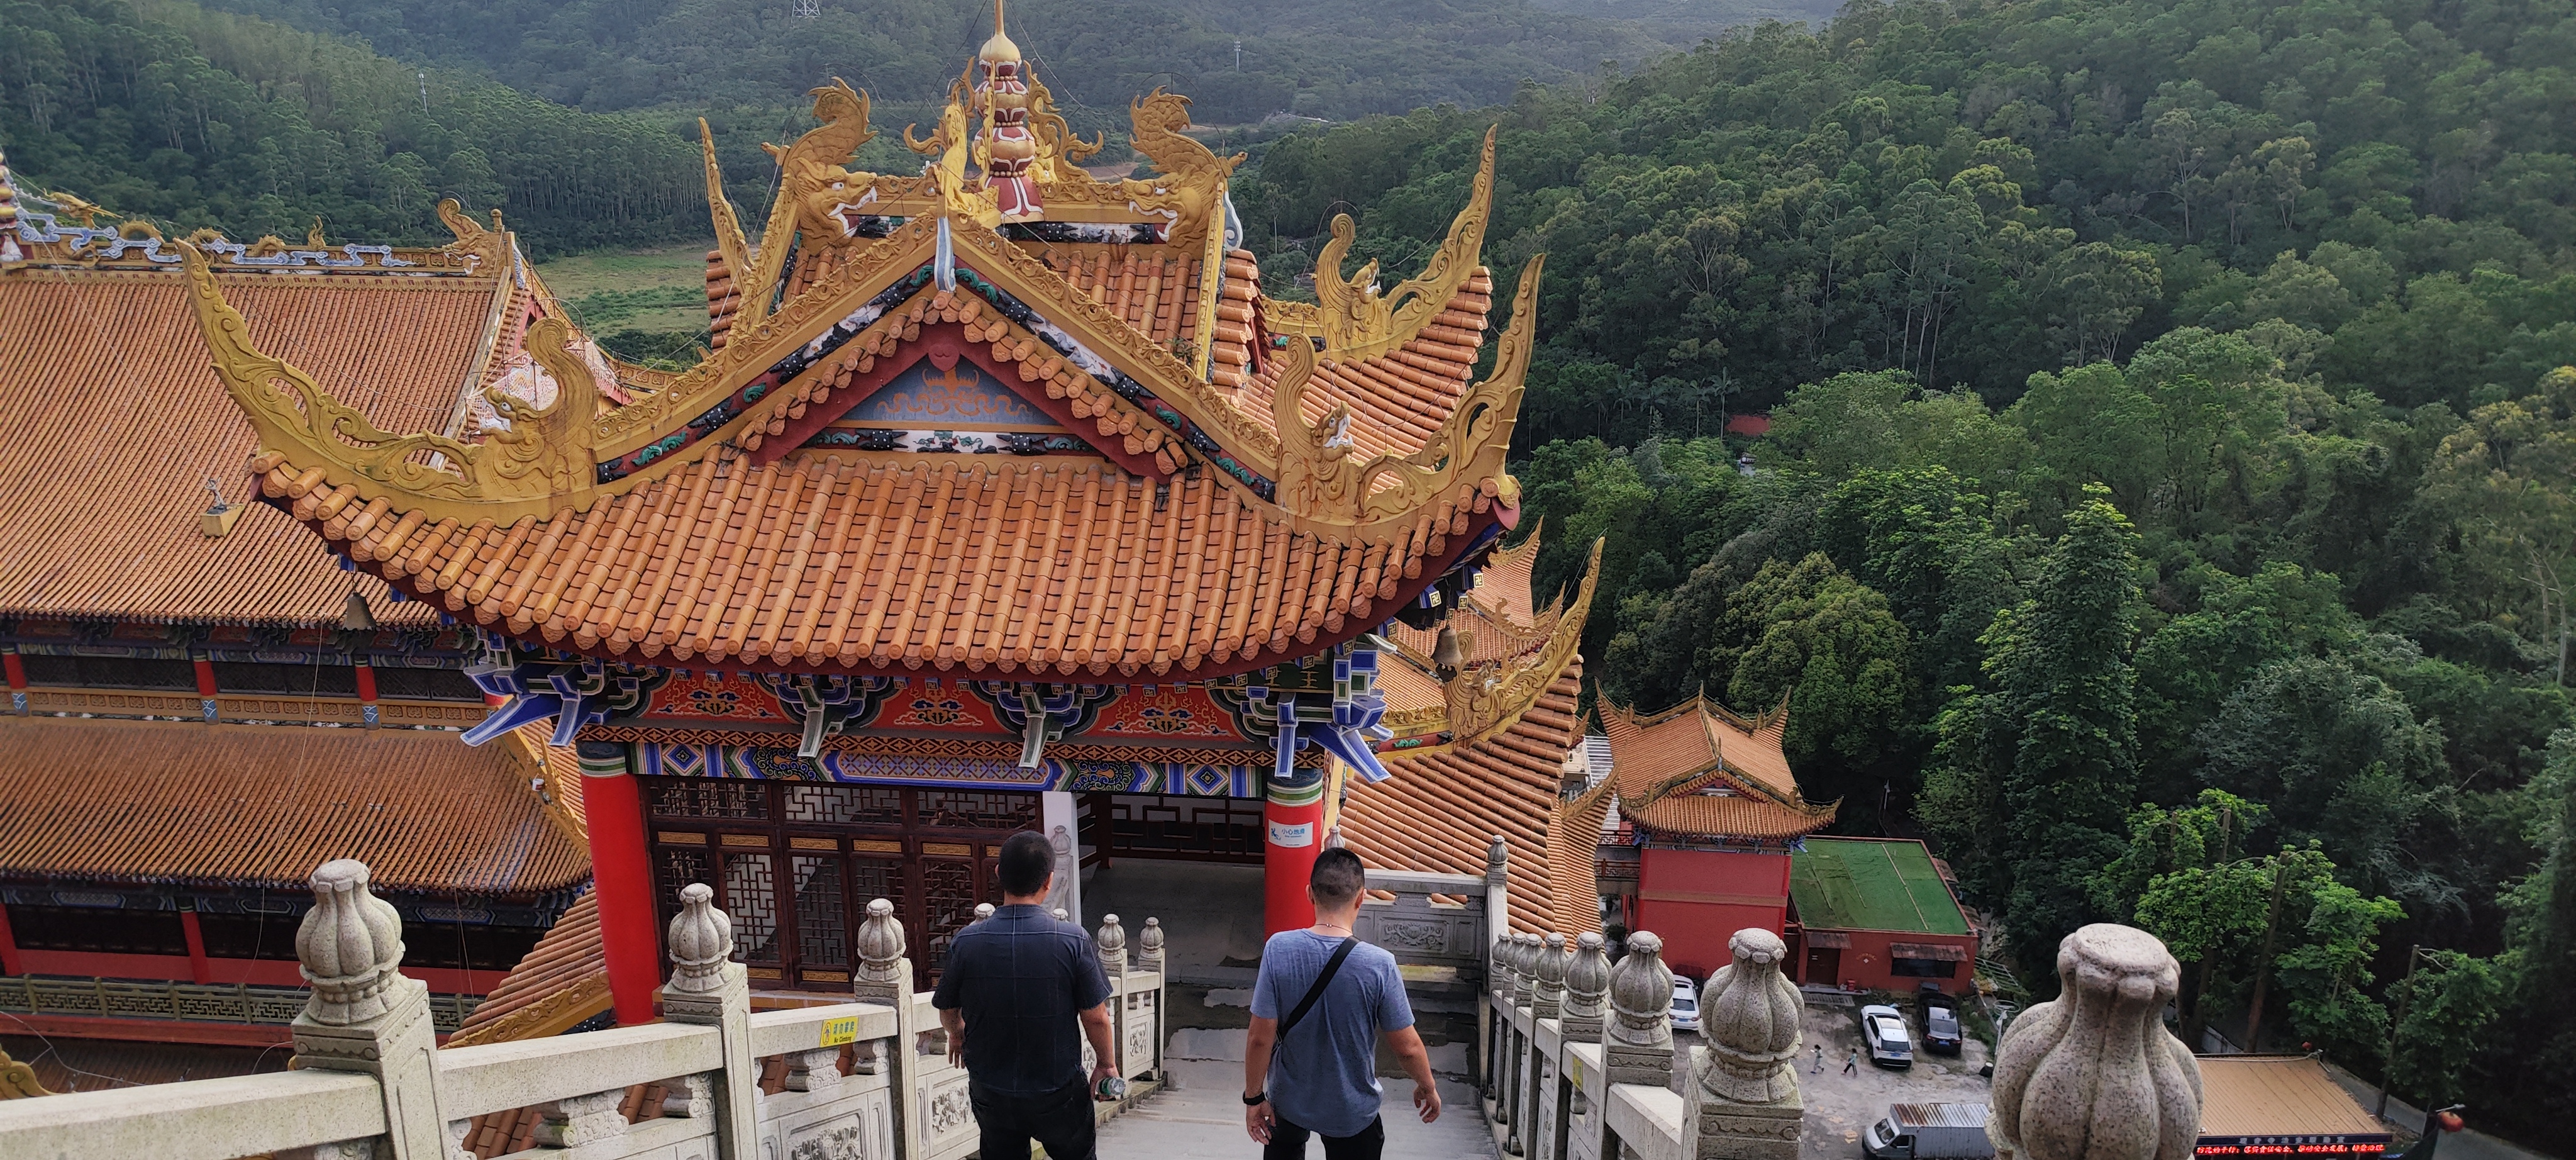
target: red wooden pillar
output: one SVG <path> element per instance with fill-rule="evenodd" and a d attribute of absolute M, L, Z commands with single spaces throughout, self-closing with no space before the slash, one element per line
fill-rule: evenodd
<path fill-rule="evenodd" d="M 1265 935 L 1308 927 L 1314 923 L 1314 910 L 1306 889 L 1321 847 L 1326 779 L 1322 769 L 1299 768 L 1290 779 L 1273 778 L 1267 788 L 1264 807 L 1264 903 Z"/>
<path fill-rule="evenodd" d="M 355 688 L 362 707 L 362 719 L 365 727 L 374 728 L 379 724 L 378 689 L 371 664 L 361 661 L 354 665 Z"/>
<path fill-rule="evenodd" d="M 0 974 L 11 975 L 22 975 L 26 973 L 21 955 L 15 942 L 8 920 L 6 906 L 0 904 Z M 10 667 L 15 668 L 15 655 L 11 654 L 9 658 L 12 663 Z"/>
<path fill-rule="evenodd" d="M 205 948 L 199 917 L 192 905 L 180 910 L 180 919 L 189 960 L 192 981 L 199 985 L 210 985 L 213 981 L 210 959 Z"/>
<path fill-rule="evenodd" d="M 204 720 L 211 723 L 217 720 L 219 715 L 219 689 L 211 660 L 207 658 L 196 658 L 192 662 Z"/>
<path fill-rule="evenodd" d="M 23 663 L 18 653 L 13 650 L 0 654 L 0 671 L 5 671 L 6 684 L 11 693 L 13 713 L 24 715 L 27 711 L 26 691 L 28 684 Z M 0 935 L 5 935 L 5 919 L 0 917 Z M 5 944 L 5 938 L 0 938 L 0 944 Z M 17 973 L 13 968 L 9 973 Z"/>
<path fill-rule="evenodd" d="M 662 979 L 652 882 L 638 779 L 631 773 L 627 746 L 596 741 L 578 743 L 577 754 L 583 777 L 583 806 L 590 844 L 603 950 L 617 1022 L 621 1025 L 648 1023 L 655 1019 L 653 994 Z"/>

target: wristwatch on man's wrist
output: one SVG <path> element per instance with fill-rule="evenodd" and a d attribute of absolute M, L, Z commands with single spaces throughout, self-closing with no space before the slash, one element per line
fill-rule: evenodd
<path fill-rule="evenodd" d="M 1242 1102 L 1247 1107 L 1257 1106 L 1267 1101 L 1267 1097 L 1265 1091 L 1242 1096 Z"/>

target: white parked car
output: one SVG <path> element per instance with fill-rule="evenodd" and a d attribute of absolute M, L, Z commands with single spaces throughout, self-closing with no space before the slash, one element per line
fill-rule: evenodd
<path fill-rule="evenodd" d="M 1880 1066 L 1894 1068 L 1910 1068 L 1913 1055 L 1913 1045 L 1906 1021 L 1894 1007 L 1883 1005 L 1869 1005 L 1861 1008 L 1859 1013 L 1871 1063 Z"/>
<path fill-rule="evenodd" d="M 1700 1030 L 1701 1025 L 1695 985 L 1688 977 L 1676 976 L 1674 980 L 1673 1000 L 1670 1014 L 1673 1030 L 1696 1032 Z"/>

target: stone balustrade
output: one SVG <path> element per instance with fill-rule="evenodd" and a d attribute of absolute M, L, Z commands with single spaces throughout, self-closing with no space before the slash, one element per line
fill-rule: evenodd
<path fill-rule="evenodd" d="M 1773 931 L 1749 927 L 1730 938 L 1731 961 L 1701 987 L 1702 1043 L 1677 1062 L 1670 1016 L 1673 976 L 1661 960 L 1661 939 L 1649 931 L 1630 935 L 1624 957 L 1611 964 L 1599 934 L 1508 932 L 1497 922 L 1480 995 L 1479 1093 L 1499 1150 L 1521 1160 L 1796 1160 L 1804 1120 L 1796 1056 L 1802 1048 L 1804 1000 L 1780 969 L 1789 949 Z M 2188 1160 L 2195 1142 L 2201 1101 L 2196 1062 L 2160 1021 L 2179 975 L 2163 944 L 2133 928 L 2096 924 L 2067 937 L 2058 954 L 2061 998 L 2032 1008 L 2012 1023 L 1997 1056 L 1990 1130 L 2002 1160 Z"/>
<path fill-rule="evenodd" d="M 312 987 L 293 1023 L 297 1071 L 0 1102 L 0 1134 L 9 1154 L 63 1160 L 152 1156 L 159 1160 L 227 1160 L 310 1148 L 315 1160 L 471 1160 L 464 1143 L 477 1116 L 531 1112 L 536 1146 L 507 1158 L 711 1160 L 958 1160 L 977 1146 L 964 1070 L 951 1064 L 929 994 L 912 991 L 904 933 L 887 901 L 872 901 L 854 943 L 861 958 L 852 1002 L 754 1013 L 743 967 L 732 961 L 732 925 L 703 884 L 685 887 L 667 938 L 674 969 L 663 991 L 664 1022 L 585 1033 L 447 1049 L 437 1047 L 426 988 L 401 974 L 401 918 L 371 891 L 367 867 L 347 859 L 325 864 L 311 880 L 317 901 L 297 932 L 298 954 Z M 1095 942 L 1112 983 L 1115 1042 L 1136 1099 L 1161 1075 L 1165 1017 L 1159 921 L 1148 919 L 1138 960 L 1127 961 L 1124 932 L 1112 917 Z M 620 1109 L 639 1086 L 664 1092 L 658 1116 L 630 1122 Z M 763 1092 L 763 1071 L 783 1070 L 783 1081 Z"/>

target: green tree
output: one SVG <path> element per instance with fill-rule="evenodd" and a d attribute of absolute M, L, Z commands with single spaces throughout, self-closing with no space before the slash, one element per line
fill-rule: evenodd
<path fill-rule="evenodd" d="M 1793 564 L 1772 560 L 1729 596 L 1708 648 L 1707 673 L 1724 675 L 1724 696 L 1738 708 L 1758 712 L 1785 703 L 1791 713 L 1782 744 L 1811 800 L 1852 797 L 1857 774 L 1886 754 L 1907 698 L 1908 632 L 1889 610 L 1886 599 L 1843 572 L 1822 553 L 1812 553 Z"/>
<path fill-rule="evenodd" d="M 2233 694 L 2198 736 L 2209 783 L 2267 806 L 2286 843 L 2319 842 L 2360 888 L 2388 892 L 2426 912 L 2458 906 L 2458 886 L 2444 878 L 2426 845 L 2451 808 L 2440 731 L 2418 721 L 2404 699 L 2382 681 L 2333 656 L 2284 660 L 2261 671 Z"/>
<path fill-rule="evenodd" d="M 2388 1069 L 2391 1087 L 2422 1107 L 2443 1106 L 2470 1096 L 2469 1071 L 2478 1052 L 2492 1041 L 2498 1018 L 2503 1014 L 2518 963 L 2511 955 L 2485 960 L 2453 950 L 2429 950 L 2413 974 L 2390 985 L 2389 999 L 2405 1012 L 2396 1030 Z"/>
<path fill-rule="evenodd" d="M 1925 821 L 1965 849 L 1984 847 L 1974 869 L 1983 893 L 2001 905 L 2017 962 L 2044 964 L 2060 936 L 2098 915 L 2085 884 L 2125 848 L 2123 811 L 2136 779 L 2134 671 L 2130 659 L 2141 603 L 2137 584 L 2136 531 L 2097 485 L 2067 518 L 2067 530 L 2040 564 L 2027 601 L 1998 615 L 1985 637 L 1988 691 L 1965 693 L 1942 713 L 1936 768 L 1926 782 Z M 1974 834 L 1985 827 L 2002 831 L 1998 839 L 1981 843 Z"/>
<path fill-rule="evenodd" d="M 2443 440 L 2427 477 L 2422 500 L 2457 524 L 2468 559 L 2498 594 L 2519 593 L 2517 620 L 2527 636 L 2550 647 L 2556 655 L 2555 678 L 2564 684 L 2572 633 L 2566 586 L 2571 559 L 2576 557 L 2576 368 L 2561 368 L 2544 375 L 2534 393 L 2472 410 L 2467 424 Z"/>

